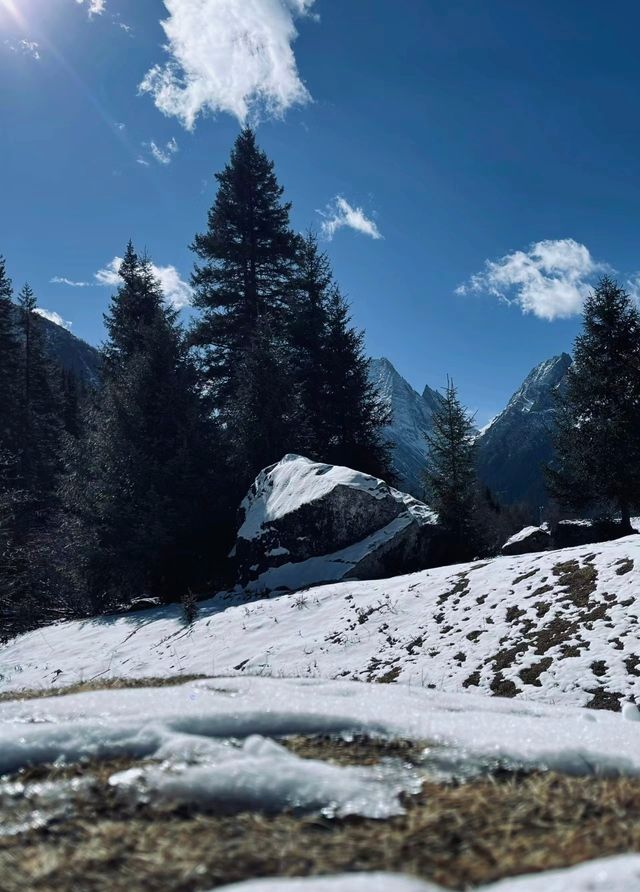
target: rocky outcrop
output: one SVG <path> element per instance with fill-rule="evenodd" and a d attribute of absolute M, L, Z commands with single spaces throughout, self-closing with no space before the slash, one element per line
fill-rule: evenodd
<path fill-rule="evenodd" d="M 583 519 L 569 519 L 556 522 L 551 530 L 547 523 L 539 527 L 530 526 L 513 535 L 500 550 L 503 555 L 519 555 L 550 550 L 555 550 L 610 541 L 629 535 L 628 530 L 624 530 L 618 522 Z"/>
<path fill-rule="evenodd" d="M 503 555 L 520 555 L 528 553 L 544 551 L 550 548 L 552 543 L 552 538 L 547 524 L 539 527 L 533 526 L 527 527 L 522 530 L 510 538 L 504 545 L 501 550 Z"/>
<path fill-rule="evenodd" d="M 345 467 L 317 463 L 301 456 L 287 455 L 278 463 L 260 472 L 241 506 L 241 522 L 234 551 L 240 584 L 254 590 L 297 589 L 316 583 L 359 578 L 380 578 L 437 564 L 444 547 L 444 538 L 433 512 L 424 504 L 378 479 Z"/>

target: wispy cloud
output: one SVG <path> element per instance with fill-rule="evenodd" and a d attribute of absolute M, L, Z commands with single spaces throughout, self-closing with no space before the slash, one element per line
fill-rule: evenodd
<path fill-rule="evenodd" d="M 200 114 L 226 112 L 245 122 L 250 115 L 282 116 L 290 107 L 308 102 L 311 97 L 300 77 L 292 47 L 297 35 L 295 20 L 309 13 L 316 0 L 163 0 L 170 17 L 161 23 L 166 35 L 169 60 L 150 69 L 140 85 L 140 92 L 151 94 L 158 109 L 166 115 L 177 117 L 187 129 L 193 129 Z"/>
<path fill-rule="evenodd" d="M 50 283 L 55 284 L 63 285 L 75 288 L 81 288 L 92 287 L 94 283 L 83 281 L 75 281 L 63 276 L 55 276 L 50 279 Z"/>
<path fill-rule="evenodd" d="M 29 56 L 37 62 L 41 59 L 38 42 L 31 40 L 23 39 L 16 42 L 9 40 L 5 40 L 5 47 L 6 45 L 11 52 Z"/>
<path fill-rule="evenodd" d="M 179 150 L 179 148 L 175 138 L 173 138 L 167 142 L 164 147 L 159 146 L 153 140 L 148 143 L 148 148 L 153 158 L 161 165 L 169 165 L 173 159 L 173 157 Z"/>
<path fill-rule="evenodd" d="M 87 3 L 88 13 L 90 17 L 103 14 L 106 10 L 106 0 L 75 0 L 79 4 Z"/>
<path fill-rule="evenodd" d="M 321 233 L 327 240 L 332 240 L 338 230 L 348 228 L 377 240 L 382 239 L 382 235 L 375 221 L 366 215 L 363 209 L 359 207 L 353 207 L 343 196 L 337 196 L 333 201 L 329 203 L 324 211 L 316 211 L 323 219 L 321 226 Z"/>
<path fill-rule="evenodd" d="M 595 261 L 587 247 L 572 239 L 542 240 L 533 244 L 525 251 L 515 251 L 497 260 L 487 260 L 482 270 L 456 289 L 457 294 L 480 292 L 488 293 L 508 303 L 518 305 L 524 313 L 530 313 L 542 319 L 551 320 L 570 317 L 580 313 L 595 275 L 608 270 L 606 265 Z"/>
<path fill-rule="evenodd" d="M 60 314 L 54 311 L 50 311 L 41 307 L 37 307 L 35 311 L 38 315 L 55 324 L 70 331 L 72 326 L 72 322 L 64 320 Z"/>
<path fill-rule="evenodd" d="M 183 280 L 175 266 L 159 266 L 152 264 L 153 273 L 160 283 L 167 303 L 176 309 L 182 309 L 190 305 L 193 297 L 193 290 L 189 284 Z M 100 285 L 112 287 L 118 287 L 121 283 L 119 272 L 122 261 L 122 257 L 116 257 L 95 274 L 96 282 Z"/>

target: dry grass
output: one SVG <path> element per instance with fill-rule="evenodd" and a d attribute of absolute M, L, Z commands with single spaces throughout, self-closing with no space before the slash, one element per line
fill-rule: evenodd
<path fill-rule="evenodd" d="M 150 687 L 168 687 L 203 679 L 207 677 L 203 675 L 181 675 L 181 676 L 141 678 L 121 678 L 99 679 L 84 682 L 80 682 L 64 687 L 56 687 L 4 692 L 0 693 L 0 702 L 57 697 L 71 694 L 103 690 L 117 690 Z"/>
<path fill-rule="evenodd" d="M 640 779 L 570 778 L 550 773 L 477 780 L 459 786 L 426 782 L 420 795 L 406 800 L 407 814 L 384 822 L 363 819 L 329 820 L 285 814 L 270 818 L 253 812 L 226 817 L 193 813 L 183 807 L 123 807 L 106 783 L 110 773 L 127 766 L 121 761 L 72 770 L 94 774 L 93 792 L 78 803 L 73 818 L 11 839 L 0 839 L 0 884 L 4 892 L 200 892 L 235 881 L 264 876 L 304 876 L 356 870 L 399 870 L 458 889 L 510 875 L 571 865 L 593 857 L 640 850 Z M 288 746 L 302 756 L 359 764 L 389 755 L 413 761 L 419 745 L 404 741 L 385 742 L 356 738 L 350 744 L 327 737 L 289 739 Z"/>

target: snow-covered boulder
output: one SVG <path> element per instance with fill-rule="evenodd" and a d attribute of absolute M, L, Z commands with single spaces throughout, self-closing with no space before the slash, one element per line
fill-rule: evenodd
<path fill-rule="evenodd" d="M 627 535 L 627 531 L 614 521 L 581 519 L 566 519 L 558 522 L 553 530 L 554 547 L 559 548 L 572 547 L 606 541 L 611 541 Z"/>
<path fill-rule="evenodd" d="M 345 467 L 318 463 L 301 456 L 290 454 L 258 475 L 240 508 L 241 522 L 234 551 L 241 583 L 255 589 L 298 589 L 316 583 L 358 578 L 378 578 L 435 565 L 442 544 L 442 534 L 435 515 L 427 506 L 408 495 L 397 491 L 381 480 Z"/>
<path fill-rule="evenodd" d="M 530 526 L 525 528 L 509 538 L 502 548 L 502 554 L 510 556 L 536 552 L 544 551 L 551 547 L 552 539 L 548 525 L 545 524 L 541 526 Z"/>

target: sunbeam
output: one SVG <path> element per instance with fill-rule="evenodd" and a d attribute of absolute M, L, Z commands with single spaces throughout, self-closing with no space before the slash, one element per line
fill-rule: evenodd
<path fill-rule="evenodd" d="M 18 8 L 16 0 L 0 0 L 0 14 L 4 11 L 17 23 L 22 27 L 26 27 L 27 22 L 23 14 Z"/>

